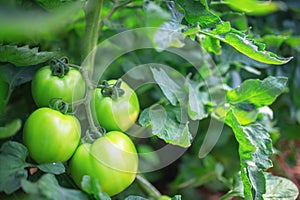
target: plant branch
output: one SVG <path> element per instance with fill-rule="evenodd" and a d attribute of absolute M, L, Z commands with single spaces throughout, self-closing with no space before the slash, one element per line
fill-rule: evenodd
<path fill-rule="evenodd" d="M 132 2 L 132 0 L 129 0 L 121 3 L 119 2 L 114 3 L 113 6 L 105 16 L 103 19 L 104 20 L 100 20 L 99 25 L 99 27 L 101 30 L 104 24 L 104 21 L 109 19 L 118 9 Z"/>
<path fill-rule="evenodd" d="M 140 175 L 137 175 L 136 178 L 137 181 L 139 186 L 143 189 L 142 190 L 146 192 L 149 196 L 155 198 L 153 199 L 158 199 L 161 195 L 161 193 L 146 179 Z"/>
<path fill-rule="evenodd" d="M 100 30 L 99 23 L 101 21 L 100 17 L 100 13 L 102 6 L 103 0 L 88 0 L 86 5 L 84 8 L 86 23 L 85 32 L 82 43 L 82 60 L 86 57 L 97 44 L 98 39 Z"/>

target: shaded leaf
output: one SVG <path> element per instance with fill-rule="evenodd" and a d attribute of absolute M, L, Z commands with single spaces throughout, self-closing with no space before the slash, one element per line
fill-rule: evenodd
<path fill-rule="evenodd" d="M 0 78 L 9 84 L 9 87 L 13 89 L 14 88 L 18 86 L 28 82 L 31 81 L 35 73 L 39 68 L 41 66 L 33 66 L 25 67 L 19 68 L 21 67 L 16 67 L 10 64 L 7 64 L 0 67 Z"/>
<path fill-rule="evenodd" d="M 0 139 L 1 139 L 13 136 L 14 135 L 21 129 L 22 125 L 22 121 L 19 119 L 14 119 L 14 120 L 5 125 L 6 126 L 0 127 Z"/>
<path fill-rule="evenodd" d="M 90 176 L 86 175 L 82 178 L 81 186 L 83 190 L 84 191 L 89 194 L 91 194 L 96 198 L 94 199 L 101 200 L 111 200 L 111 198 L 106 193 L 102 192 L 99 184 L 96 178 L 92 177 L 92 179 Z"/>
<path fill-rule="evenodd" d="M 41 171 L 49 173 L 59 175 L 57 174 L 61 174 L 65 172 L 65 168 L 63 164 L 60 162 L 57 162 L 53 163 L 45 163 L 37 165 L 36 167 L 40 169 Z"/>
<path fill-rule="evenodd" d="M 127 200 L 148 200 L 146 198 L 139 196 L 131 196 L 133 195 L 129 196 L 126 198 L 124 199 Z"/>
<path fill-rule="evenodd" d="M 27 45 L 19 47 L 15 45 L 0 45 L 0 61 L 3 62 L 9 62 L 17 66 L 27 66 L 36 65 L 42 63 L 43 63 L 49 60 L 54 56 L 54 52 L 39 52 L 39 51 L 38 47 L 31 48 Z"/>
<path fill-rule="evenodd" d="M 39 199 L 43 198 L 55 200 L 59 199 L 70 200 L 88 200 L 88 196 L 84 193 L 79 190 L 69 189 L 61 187 L 53 174 L 44 174 L 38 181 L 33 183 L 25 179 L 21 180 L 22 188 L 25 192 L 30 194 L 35 198 Z"/>
<path fill-rule="evenodd" d="M 21 180 L 26 179 L 28 175 L 27 170 L 23 169 L 29 166 L 30 165 L 25 162 L 25 160 L 28 154 L 28 152 L 25 146 L 19 143 L 11 141 L 5 143 L 1 146 L 0 153 L 0 172 L 1 176 L 0 183 L 0 192 L 3 192 L 7 194 L 10 194 L 18 190 L 21 186 Z"/>
<path fill-rule="evenodd" d="M 162 69 L 155 68 L 151 68 L 151 70 L 154 79 L 159 86 L 163 92 L 164 94 L 170 102 L 171 104 L 175 106 L 177 103 L 178 102 L 183 102 L 186 97 L 186 93 L 183 87 L 183 85 L 184 81 L 182 77 L 170 77 L 170 75 Z"/>
<path fill-rule="evenodd" d="M 189 131 L 188 123 L 186 120 L 178 121 L 181 117 L 176 115 L 176 107 L 166 109 L 162 107 L 154 107 L 150 108 L 144 109 L 139 118 L 139 122 L 143 127 L 151 126 L 152 130 L 152 134 L 157 136 L 165 141 L 165 142 L 183 147 L 187 147 L 191 145 L 191 141 L 192 137 Z M 178 114 L 183 114 L 182 112 Z"/>
<path fill-rule="evenodd" d="M 207 117 L 208 115 L 208 113 L 205 107 L 205 99 L 204 94 L 200 93 L 198 86 L 198 85 L 192 83 L 191 80 L 187 79 L 185 85 L 186 89 L 187 87 L 188 97 L 188 113 L 189 117 L 193 120 L 200 120 Z"/>

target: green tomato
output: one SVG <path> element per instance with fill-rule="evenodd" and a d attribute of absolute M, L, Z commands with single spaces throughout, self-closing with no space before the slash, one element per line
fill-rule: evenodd
<path fill-rule="evenodd" d="M 98 120 L 99 124 L 103 127 L 108 131 L 112 131 L 114 130 L 123 132 L 127 130 L 134 124 L 138 117 L 140 109 L 139 104 L 138 98 L 136 94 L 133 89 L 128 86 L 125 82 L 122 82 L 121 87 L 125 93 L 119 97 L 115 99 L 109 97 L 103 96 L 100 88 L 96 88 L 94 92 L 94 97 L 91 104 L 92 106 L 92 110 L 96 119 Z M 114 84 L 117 80 L 111 80 L 107 82 L 110 84 Z"/>
<path fill-rule="evenodd" d="M 68 72 L 63 77 L 59 77 L 52 74 L 52 70 L 51 72 L 50 66 L 45 66 L 38 70 L 35 75 L 32 81 L 32 87 L 31 87 L 33 99 L 38 107 L 46 107 L 49 105 L 49 101 L 54 98 L 62 98 L 62 100 L 68 103 L 78 100 L 84 97 L 85 93 L 85 82 L 81 74 L 77 69 L 70 67 Z"/>
<path fill-rule="evenodd" d="M 24 143 L 27 147 L 30 155 L 36 162 L 41 163 L 49 163 L 58 161 L 63 162 L 67 161 L 71 157 L 75 151 L 79 143 L 81 134 L 81 129 L 80 124 L 76 117 L 69 115 L 65 115 L 60 112 L 49 108 L 44 107 L 38 109 L 31 114 L 25 123 L 23 133 L 23 137 Z"/>
<path fill-rule="evenodd" d="M 110 196 L 118 194 L 128 187 L 135 179 L 138 167 L 138 155 L 135 146 L 129 137 L 124 133 L 117 131 L 111 131 L 104 136 L 99 138 L 92 144 L 83 144 L 79 146 L 71 160 L 69 167 L 71 176 L 77 185 L 81 188 L 81 182 L 84 175 L 88 175 L 92 178 L 96 179 L 102 191 L 107 193 Z"/>
<path fill-rule="evenodd" d="M 166 195 L 163 195 L 159 197 L 158 200 L 171 200 L 172 198 Z"/>

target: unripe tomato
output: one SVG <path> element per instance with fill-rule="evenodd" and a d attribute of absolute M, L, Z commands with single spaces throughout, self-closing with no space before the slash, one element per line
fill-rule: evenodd
<path fill-rule="evenodd" d="M 38 70 L 35 75 L 32 81 L 32 87 L 31 87 L 33 99 L 38 107 L 44 107 L 49 105 L 49 101 L 54 98 L 62 98 L 63 101 L 69 103 L 80 99 L 84 97 L 85 93 L 85 82 L 81 74 L 77 69 L 70 67 L 68 72 L 62 77 L 57 76 L 52 74 L 50 66 L 45 66 Z"/>
<path fill-rule="evenodd" d="M 113 98 L 103 95 L 100 88 L 96 88 L 94 92 L 94 97 L 92 101 L 92 109 L 95 117 L 98 121 L 100 125 L 108 131 L 112 131 L 114 130 L 123 132 L 127 130 L 134 124 L 138 117 L 140 109 L 139 104 L 138 98 L 134 90 L 129 87 L 125 82 L 122 82 L 120 87 L 124 92 L 124 94 L 116 98 Z M 115 84 L 117 80 L 109 80 L 108 83 L 111 84 Z"/>
<path fill-rule="evenodd" d="M 81 129 L 80 124 L 76 117 L 59 112 L 50 108 L 43 107 L 38 109 L 31 114 L 25 123 L 23 133 L 23 137 L 24 143 L 28 149 L 30 155 L 36 162 L 41 163 L 49 163 L 58 161 L 63 162 L 67 161 L 71 157 L 75 151 L 79 143 L 81 134 Z"/>
<path fill-rule="evenodd" d="M 135 146 L 129 137 L 123 133 L 118 131 L 111 131 L 104 136 L 99 138 L 92 144 L 83 144 L 79 146 L 74 155 L 70 161 L 70 172 L 71 176 L 77 185 L 81 188 L 81 182 L 84 175 L 88 175 L 93 178 L 97 179 L 99 185 L 102 191 L 107 193 L 108 195 L 112 196 L 121 192 L 129 186 L 134 181 L 138 167 L 138 158 Z"/>

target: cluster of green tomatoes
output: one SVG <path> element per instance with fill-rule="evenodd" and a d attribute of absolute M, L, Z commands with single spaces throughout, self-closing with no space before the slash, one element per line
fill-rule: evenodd
<path fill-rule="evenodd" d="M 39 108 L 32 113 L 25 122 L 23 133 L 23 140 L 29 151 L 30 157 L 38 163 L 43 163 L 62 162 L 66 163 L 67 169 L 77 186 L 81 188 L 82 179 L 86 175 L 96 180 L 102 191 L 111 196 L 119 193 L 129 186 L 135 179 L 138 168 L 138 155 L 134 144 L 125 131 L 129 129 L 136 121 L 140 111 L 138 98 L 133 89 L 129 87 L 126 83 L 119 80 L 109 80 L 98 86 L 91 87 L 87 87 L 87 81 L 84 77 L 82 71 L 78 68 L 68 64 L 67 60 L 63 58 L 52 61 L 49 66 L 44 66 L 37 71 L 32 81 L 32 95 L 35 102 Z M 92 116 L 92 120 L 107 131 L 100 136 L 96 138 L 91 142 L 84 142 L 83 137 L 81 123 L 75 115 L 69 112 L 75 110 L 76 102 L 81 102 L 85 105 L 88 100 Z M 90 98 L 87 98 L 87 91 L 90 91 Z"/>

